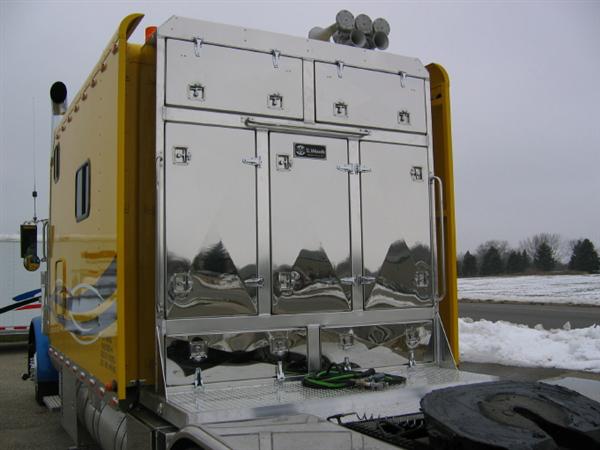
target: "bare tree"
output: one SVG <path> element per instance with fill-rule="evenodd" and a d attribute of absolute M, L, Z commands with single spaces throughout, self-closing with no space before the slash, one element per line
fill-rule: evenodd
<path fill-rule="evenodd" d="M 508 254 L 510 251 L 510 247 L 508 242 L 503 240 L 488 240 L 478 246 L 476 250 L 476 254 L 478 261 L 483 261 L 484 256 L 488 250 L 493 246 L 498 252 L 502 261 L 504 262 L 507 260 Z"/>
<path fill-rule="evenodd" d="M 521 249 L 526 250 L 529 255 L 535 255 L 541 244 L 545 244 L 551 249 L 553 258 L 559 261 L 563 260 L 568 252 L 565 247 L 565 243 L 560 235 L 555 233 L 540 233 L 521 241 L 520 244 Z"/>

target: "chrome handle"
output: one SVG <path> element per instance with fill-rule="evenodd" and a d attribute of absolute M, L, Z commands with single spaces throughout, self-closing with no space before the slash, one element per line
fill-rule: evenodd
<path fill-rule="evenodd" d="M 433 185 L 437 185 L 437 193 L 439 198 L 440 220 L 440 224 L 441 230 L 440 234 L 441 248 L 441 268 L 440 272 L 441 276 L 441 284 L 442 288 L 440 291 L 440 282 L 436 283 L 437 301 L 440 302 L 446 297 L 446 262 L 445 249 L 446 249 L 445 240 L 444 205 L 443 186 L 442 181 L 438 176 L 431 176 L 430 180 Z M 436 264 L 435 268 L 438 268 L 438 262 L 436 257 Z M 437 207 L 434 211 L 437 217 Z"/>
<path fill-rule="evenodd" d="M 264 285 L 264 278 L 260 276 L 252 278 L 251 278 L 244 280 L 244 283 L 246 287 L 251 287 L 262 288 Z"/>
<path fill-rule="evenodd" d="M 344 285 L 366 285 L 375 283 L 376 279 L 375 277 L 370 276 L 366 276 L 358 275 L 360 276 L 352 277 L 346 277 L 340 278 L 340 283 Z"/>
<path fill-rule="evenodd" d="M 354 277 L 344 277 L 340 278 L 340 283 L 344 285 L 354 285 L 356 282 L 356 278 Z"/>
<path fill-rule="evenodd" d="M 42 249 L 43 253 L 42 262 L 46 262 L 47 260 L 47 233 L 49 221 L 48 222 L 48 219 L 41 221 L 43 222 L 42 231 Z"/>
<path fill-rule="evenodd" d="M 358 275 L 357 280 L 360 285 L 365 285 L 374 284 L 376 281 L 376 277 L 368 276 L 359 276 Z"/>
<path fill-rule="evenodd" d="M 360 139 L 371 134 L 370 130 L 362 129 L 354 131 L 344 131 L 335 129 L 323 128 L 316 128 L 308 126 L 286 124 L 263 121 L 258 121 L 247 117 L 243 122 L 246 127 L 254 129 L 262 129 L 270 131 L 275 131 L 290 132 L 307 135 L 317 135 L 323 137 L 339 137 Z"/>

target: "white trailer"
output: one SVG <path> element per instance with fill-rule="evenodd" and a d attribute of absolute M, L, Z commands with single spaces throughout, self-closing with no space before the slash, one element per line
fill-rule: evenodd
<path fill-rule="evenodd" d="M 0 311 L 15 304 L 20 299 L 24 300 L 31 297 L 40 295 L 40 274 L 26 271 L 23 267 L 20 252 L 19 235 L 0 235 Z M 41 303 L 37 301 L 19 307 L 0 314 L 0 335 L 27 334 L 31 320 L 35 317 L 40 315 Z"/>

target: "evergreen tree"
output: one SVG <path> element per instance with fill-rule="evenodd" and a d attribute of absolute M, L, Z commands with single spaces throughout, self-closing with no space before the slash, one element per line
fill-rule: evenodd
<path fill-rule="evenodd" d="M 495 246 L 491 246 L 484 255 L 483 260 L 481 266 L 480 274 L 483 276 L 495 275 L 499 274 L 503 272 L 503 266 L 502 261 L 499 250 Z"/>
<path fill-rule="evenodd" d="M 596 250 L 592 242 L 588 239 L 578 240 L 574 246 L 572 255 L 568 266 L 570 270 L 585 271 L 590 273 L 597 272 L 600 268 L 600 259 Z"/>
<path fill-rule="evenodd" d="M 526 250 L 521 251 L 521 272 L 525 272 L 531 265 L 531 260 Z"/>
<path fill-rule="evenodd" d="M 519 252 L 511 251 L 507 259 L 506 272 L 511 274 L 523 272 L 523 265 L 522 256 Z"/>
<path fill-rule="evenodd" d="M 465 277 L 471 277 L 477 275 L 477 258 L 468 251 L 464 255 L 462 262 L 462 275 Z"/>
<path fill-rule="evenodd" d="M 553 270 L 556 265 L 556 261 L 553 255 L 553 251 L 551 247 L 545 242 L 541 242 L 538 246 L 535 253 L 534 258 L 534 263 L 535 267 L 543 271 L 549 271 Z"/>

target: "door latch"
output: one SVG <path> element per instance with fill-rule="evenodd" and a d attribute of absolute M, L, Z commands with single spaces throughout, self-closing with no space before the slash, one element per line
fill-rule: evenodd
<path fill-rule="evenodd" d="M 376 279 L 375 277 L 370 276 L 366 276 L 358 275 L 360 276 L 352 277 L 344 277 L 340 279 L 340 283 L 346 285 L 366 285 L 375 283 Z"/>
<path fill-rule="evenodd" d="M 283 97 L 281 94 L 277 93 L 273 93 L 268 96 L 267 108 L 271 109 L 283 109 Z"/>
<path fill-rule="evenodd" d="M 410 114 L 407 110 L 403 110 L 398 112 L 398 123 L 404 125 L 410 125 Z"/>
<path fill-rule="evenodd" d="M 276 157 L 276 167 L 278 171 L 290 171 L 292 166 L 292 160 L 289 154 L 277 154 Z"/>
<path fill-rule="evenodd" d="M 337 117 L 348 117 L 348 105 L 345 103 L 341 101 L 334 103 L 333 108 L 333 115 Z"/>
<path fill-rule="evenodd" d="M 188 165 L 191 160 L 191 154 L 190 150 L 186 147 L 180 146 L 182 147 L 173 147 L 173 164 L 178 165 Z"/>
<path fill-rule="evenodd" d="M 293 270 L 290 272 L 279 272 L 278 276 L 278 280 L 281 293 L 282 296 L 291 296 L 293 293 L 297 283 L 300 279 L 300 275 L 297 271 Z"/>
<path fill-rule="evenodd" d="M 205 99 L 205 87 L 201 84 L 197 83 L 192 84 L 188 85 L 188 98 L 191 100 L 200 101 L 204 101 Z"/>
<path fill-rule="evenodd" d="M 243 158 L 242 161 L 243 164 L 254 166 L 258 168 L 260 168 L 262 164 L 262 160 L 260 156 L 256 156 L 258 157 L 251 157 Z"/>
<path fill-rule="evenodd" d="M 190 273 L 186 272 L 179 272 L 172 275 L 169 282 L 169 286 L 168 290 L 171 297 L 176 300 L 182 300 L 188 297 L 191 292 L 193 288 L 193 281 Z"/>
<path fill-rule="evenodd" d="M 418 166 L 413 166 L 410 171 L 410 174 L 413 181 L 423 181 L 423 171 L 422 167 Z"/>
<path fill-rule="evenodd" d="M 360 164 L 352 163 L 350 164 L 338 165 L 336 169 L 343 172 L 347 172 L 349 174 L 358 174 L 371 172 L 371 169 L 367 167 Z"/>
<path fill-rule="evenodd" d="M 245 286 L 251 288 L 262 288 L 264 285 L 264 277 L 258 276 L 257 277 L 249 278 L 245 280 L 244 281 Z"/>
<path fill-rule="evenodd" d="M 341 333 L 339 336 L 339 347 L 343 350 L 348 350 L 353 347 L 355 342 L 355 338 L 354 333 L 352 329 L 351 329 L 346 333 Z"/>

